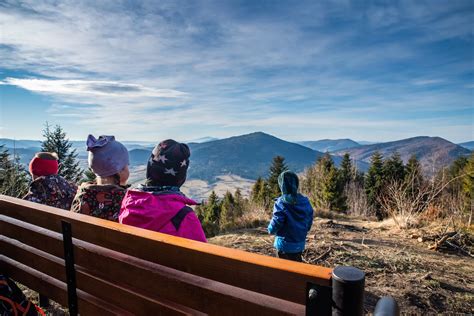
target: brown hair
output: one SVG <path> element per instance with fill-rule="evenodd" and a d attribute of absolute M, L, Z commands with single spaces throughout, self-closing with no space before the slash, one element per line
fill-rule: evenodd
<path fill-rule="evenodd" d="M 35 154 L 35 157 L 42 159 L 49 160 L 58 160 L 58 155 L 56 153 L 46 152 L 39 152 Z"/>

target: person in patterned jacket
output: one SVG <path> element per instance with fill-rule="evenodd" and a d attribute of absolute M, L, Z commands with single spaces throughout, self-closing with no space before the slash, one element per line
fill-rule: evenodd
<path fill-rule="evenodd" d="M 58 156 L 54 153 L 44 152 L 40 152 L 35 154 L 29 165 L 29 170 L 33 180 L 29 187 L 29 191 L 23 199 L 29 201 L 63 209 L 68 210 L 70 209 L 72 201 L 77 191 L 77 186 L 69 182 L 58 174 Z"/>
<path fill-rule="evenodd" d="M 96 176 L 96 181 L 83 183 L 79 188 L 73 203 L 71 210 L 75 212 L 93 216 L 118 222 L 118 218 L 121 204 L 127 189 L 127 182 L 129 175 L 129 157 L 128 152 L 124 145 L 115 140 L 115 136 L 100 136 L 97 140 L 94 136 L 89 135 L 87 141 L 87 149 L 89 152 L 88 162 L 90 167 Z"/>

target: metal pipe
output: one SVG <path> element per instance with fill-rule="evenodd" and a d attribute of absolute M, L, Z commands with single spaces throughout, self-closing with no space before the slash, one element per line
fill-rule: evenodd
<path fill-rule="evenodd" d="M 365 273 L 359 269 L 353 267 L 339 266 L 334 269 L 332 273 L 332 289 L 333 311 L 333 315 L 352 315 L 356 316 L 363 315 L 364 311 L 364 295 Z"/>
<path fill-rule="evenodd" d="M 398 316 L 400 313 L 399 307 L 395 299 L 389 296 L 384 296 L 386 297 L 383 297 L 377 302 L 374 313 L 374 316 Z"/>

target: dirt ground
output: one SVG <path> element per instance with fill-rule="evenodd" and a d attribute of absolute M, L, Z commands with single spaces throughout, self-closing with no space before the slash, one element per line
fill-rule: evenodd
<path fill-rule="evenodd" d="M 396 299 L 403 313 L 414 314 L 474 314 L 474 259 L 468 255 L 451 251 L 450 253 L 428 250 L 429 242 L 419 242 L 417 236 L 433 234 L 433 226 L 422 230 L 400 230 L 389 222 L 372 222 L 355 219 L 334 220 L 316 219 L 307 239 L 307 247 L 303 255 L 303 260 L 308 263 L 331 267 L 342 265 L 358 267 L 366 273 L 365 309 L 367 313 L 373 312 L 377 300 L 383 296 L 390 295 Z M 273 237 L 268 235 L 265 228 L 261 228 L 241 230 L 232 234 L 222 235 L 209 239 L 211 243 L 262 254 L 274 256 Z"/>

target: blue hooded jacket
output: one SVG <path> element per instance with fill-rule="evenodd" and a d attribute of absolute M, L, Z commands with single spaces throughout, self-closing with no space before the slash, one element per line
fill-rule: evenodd
<path fill-rule="evenodd" d="M 298 187 L 298 180 L 297 175 L 292 172 L 286 171 L 280 175 L 278 181 L 283 194 L 277 200 L 274 205 L 273 216 L 268 227 L 268 232 L 276 235 L 274 246 L 278 251 L 286 253 L 295 253 L 302 252 L 305 247 L 306 236 L 311 227 L 313 219 L 313 209 L 307 197 L 297 193 Z"/>

